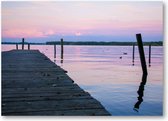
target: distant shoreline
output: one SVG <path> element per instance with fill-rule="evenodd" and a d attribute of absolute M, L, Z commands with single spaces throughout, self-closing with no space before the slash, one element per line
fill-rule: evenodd
<path fill-rule="evenodd" d="M 72 42 L 64 41 L 64 45 L 85 45 L 90 46 L 88 45 L 95 46 L 126 46 L 137 45 L 137 43 L 135 42 L 93 42 L 95 41 L 89 42 Z M 42 43 L 32 43 L 30 42 L 31 45 L 54 45 L 52 44 L 60 45 L 60 42 L 58 41 L 48 41 L 50 42 Z M 159 41 L 155 42 L 143 42 L 144 46 L 152 45 L 153 46 L 163 46 L 163 42 L 162 41 Z M 1 42 L 1 44 L 23 44 L 20 42 Z M 28 42 L 25 42 L 25 44 L 28 44 Z"/>

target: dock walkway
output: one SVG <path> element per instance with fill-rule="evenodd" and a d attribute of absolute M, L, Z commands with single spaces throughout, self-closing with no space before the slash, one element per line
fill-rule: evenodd
<path fill-rule="evenodd" d="M 61 68 L 54 63 L 48 58 L 37 50 L 12 50 L 10 51 L 2 52 L 2 85 L 1 83 L 2 89 L 2 116 L 31 115 L 39 116 L 44 115 L 51 115 L 55 116 L 56 115 L 60 116 L 64 115 L 69 116 L 67 115 L 74 116 L 84 116 L 91 115 L 89 116 L 98 115 L 103 116 L 110 115 L 101 104 L 95 99 L 87 92 L 82 89 L 76 84 L 74 82 L 66 73 L 66 71 Z"/>

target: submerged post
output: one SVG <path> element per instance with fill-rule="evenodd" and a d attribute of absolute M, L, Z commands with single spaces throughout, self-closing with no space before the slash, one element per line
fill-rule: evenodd
<path fill-rule="evenodd" d="M 149 68 L 151 65 L 151 43 L 149 46 Z"/>
<path fill-rule="evenodd" d="M 63 38 L 61 38 L 61 59 L 63 59 Z"/>
<path fill-rule="evenodd" d="M 30 50 L 30 43 L 28 43 L 28 50 Z"/>
<path fill-rule="evenodd" d="M 138 46 L 140 56 L 141 64 L 143 72 L 143 74 L 146 74 L 147 76 L 147 71 L 146 62 L 145 58 L 143 45 L 142 40 L 141 34 L 136 34 L 136 35 Z"/>
<path fill-rule="evenodd" d="M 22 38 L 22 50 L 24 50 L 24 38 Z"/>
<path fill-rule="evenodd" d="M 135 44 L 133 44 L 133 48 L 132 59 L 133 64 L 131 65 L 134 65 L 134 61 L 135 49 Z"/>
<path fill-rule="evenodd" d="M 18 50 L 18 43 L 16 43 L 16 50 Z"/>
<path fill-rule="evenodd" d="M 54 44 L 54 58 L 56 58 L 56 44 Z"/>

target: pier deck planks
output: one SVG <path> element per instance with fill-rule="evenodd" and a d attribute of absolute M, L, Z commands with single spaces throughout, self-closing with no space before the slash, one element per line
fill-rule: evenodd
<path fill-rule="evenodd" d="M 98 115 L 103 116 L 110 115 L 100 103 L 95 99 L 87 92 L 82 89 L 76 84 L 74 82 L 66 73 L 66 71 L 61 68 L 54 63 L 48 58 L 37 50 L 12 50 L 10 51 L 2 52 L 2 85 L 1 83 L 2 89 L 2 116 L 29 115 L 56 115 L 60 116 L 64 115 L 69 116 L 84 116 L 91 115 L 89 116 Z"/>

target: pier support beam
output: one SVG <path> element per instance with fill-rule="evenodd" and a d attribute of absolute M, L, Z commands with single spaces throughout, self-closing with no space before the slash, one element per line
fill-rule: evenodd
<path fill-rule="evenodd" d="M 28 50 L 30 50 L 30 43 L 28 43 Z"/>
<path fill-rule="evenodd" d="M 133 64 L 131 65 L 134 65 L 134 61 L 135 51 L 135 44 L 133 44 L 133 48 L 132 59 Z"/>
<path fill-rule="evenodd" d="M 18 44 L 16 44 L 16 50 L 18 50 Z"/>
<path fill-rule="evenodd" d="M 61 59 L 63 59 L 64 48 L 63 47 L 63 38 L 61 38 Z"/>
<path fill-rule="evenodd" d="M 24 38 L 22 38 L 22 50 L 24 50 Z"/>
<path fill-rule="evenodd" d="M 54 58 L 56 58 L 56 44 L 54 44 Z"/>
<path fill-rule="evenodd" d="M 149 68 L 151 65 L 151 43 L 149 46 Z"/>

